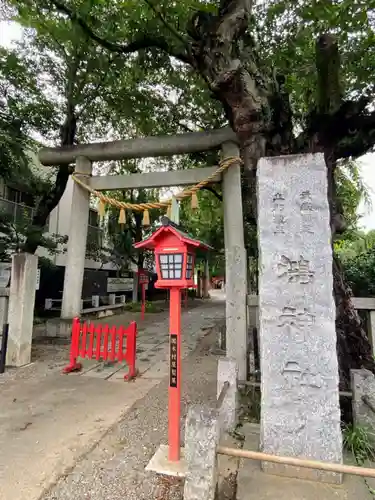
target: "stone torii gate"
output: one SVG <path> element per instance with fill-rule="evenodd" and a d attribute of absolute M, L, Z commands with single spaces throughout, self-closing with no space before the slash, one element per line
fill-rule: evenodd
<path fill-rule="evenodd" d="M 151 188 L 194 185 L 212 175 L 217 170 L 213 167 L 176 171 L 121 175 L 92 176 L 92 162 L 178 155 L 221 148 L 222 159 L 239 156 L 239 148 L 235 133 L 229 127 L 218 130 L 184 134 L 166 137 L 161 136 L 73 146 L 60 148 L 43 148 L 39 154 L 39 161 L 46 166 L 50 166 L 75 163 L 76 176 L 82 178 L 86 184 L 98 191 L 124 189 Z M 226 264 L 226 342 L 227 356 L 235 358 L 238 364 L 240 380 L 246 380 L 247 324 L 247 308 L 246 304 L 247 290 L 247 263 L 244 241 L 244 236 L 240 163 L 230 167 L 220 178 L 216 178 L 214 182 L 222 182 L 223 190 L 225 248 Z M 81 297 L 85 260 L 90 198 L 90 194 L 75 182 L 73 188 L 72 206 L 61 316 L 63 320 L 70 320 L 80 314 Z"/>

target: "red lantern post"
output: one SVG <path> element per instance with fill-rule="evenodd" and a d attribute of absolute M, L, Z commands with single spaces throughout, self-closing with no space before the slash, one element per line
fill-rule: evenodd
<path fill-rule="evenodd" d="M 209 249 L 210 247 L 202 242 L 194 239 L 183 231 L 166 217 L 163 217 L 161 227 L 147 239 L 135 244 L 135 248 L 145 248 L 154 250 L 158 279 L 154 286 L 158 288 L 166 288 L 170 290 L 170 344 L 169 405 L 168 414 L 169 420 L 168 427 L 169 449 L 168 460 L 175 462 L 180 460 L 180 417 L 181 395 L 181 290 L 194 287 L 194 275 L 195 253 L 197 248 Z"/>

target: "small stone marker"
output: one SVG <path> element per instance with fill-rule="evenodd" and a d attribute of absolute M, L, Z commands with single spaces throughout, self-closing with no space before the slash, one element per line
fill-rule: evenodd
<path fill-rule="evenodd" d="M 189 408 L 186 420 L 185 441 L 185 455 L 187 466 L 184 489 L 184 500 L 214 500 L 215 496 L 217 481 L 217 457 L 216 448 L 218 444 L 220 431 L 219 427 L 218 412 L 204 405 L 194 405 Z"/>
<path fill-rule="evenodd" d="M 333 296 L 332 258 L 330 220 L 327 192 L 327 173 L 323 155 L 314 154 L 260 159 L 258 166 L 258 234 L 259 256 L 259 310 L 261 367 L 262 373 L 261 450 L 269 454 L 309 458 L 334 463 L 342 463 L 342 438 L 341 434 L 338 383 L 338 365 L 336 351 L 335 308 Z M 341 482 L 341 475 L 265 462 L 262 469 L 270 473 L 335 483 Z"/>

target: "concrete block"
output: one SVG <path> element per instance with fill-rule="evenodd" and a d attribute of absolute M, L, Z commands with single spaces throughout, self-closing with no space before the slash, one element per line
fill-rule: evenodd
<path fill-rule="evenodd" d="M 169 447 L 166 445 L 160 445 L 154 456 L 153 456 L 148 464 L 145 469 L 147 471 L 155 472 L 159 474 L 181 478 L 185 477 L 186 473 L 186 463 L 184 455 L 184 450 L 182 447 L 180 454 L 180 460 L 177 462 L 173 462 L 169 461 L 168 457 Z"/>
<path fill-rule="evenodd" d="M 258 205 L 259 287 L 259 335 L 262 379 L 261 428 L 261 447 L 264 452 L 276 455 L 302 457 L 334 463 L 342 463 L 342 440 L 340 424 L 338 361 L 336 353 L 335 306 L 333 295 L 332 259 L 330 217 L 327 195 L 327 174 L 323 154 L 287 156 L 260 159 L 257 171 Z M 267 472 L 295 477 L 336 483 L 341 481 L 341 475 L 281 466 L 276 464 L 264 463 L 262 468 Z"/>
<path fill-rule="evenodd" d="M 113 314 L 115 313 L 111 310 L 106 310 L 102 311 L 99 311 L 98 315 L 98 319 L 106 318 L 107 317 L 115 315 Z"/>
<path fill-rule="evenodd" d="M 100 303 L 100 296 L 98 295 L 93 295 L 92 298 L 92 307 L 96 307 L 95 308 L 99 307 Z"/>
<path fill-rule="evenodd" d="M 225 358 L 218 359 L 217 386 L 217 399 L 220 396 L 224 383 L 229 381 L 229 387 L 223 400 L 221 405 L 218 409 L 219 415 L 220 431 L 224 432 L 232 430 L 236 427 L 237 421 L 238 397 L 237 383 L 238 373 L 238 367 L 235 359 Z"/>
<path fill-rule="evenodd" d="M 116 303 L 116 295 L 114 294 L 109 294 L 109 305 L 115 305 Z"/>
<path fill-rule="evenodd" d="M 185 456 L 187 467 L 184 489 L 184 500 L 214 500 L 217 486 L 217 455 L 216 450 L 219 439 L 219 421 L 217 411 L 210 408 L 204 405 L 195 405 L 189 408 L 186 420 L 185 439 Z"/>
<path fill-rule="evenodd" d="M 72 320 L 65 320 L 61 318 L 54 318 L 47 321 L 45 325 L 45 336 L 55 338 L 61 337 L 66 338 L 70 338 L 72 331 Z"/>
<path fill-rule="evenodd" d="M 30 363 L 31 359 L 31 349 L 33 330 L 34 309 L 37 274 L 38 257 L 34 255 L 24 253 L 20 253 L 12 256 L 12 266 L 9 305 L 9 313 L 8 317 L 9 327 L 9 333 L 6 365 L 21 366 Z"/>
<path fill-rule="evenodd" d="M 351 386 L 353 395 L 352 400 L 353 418 L 354 424 L 366 428 L 373 444 L 375 444 L 375 414 L 370 405 L 375 409 L 375 376 L 369 370 L 363 369 L 359 369 L 357 370 L 351 370 Z"/>

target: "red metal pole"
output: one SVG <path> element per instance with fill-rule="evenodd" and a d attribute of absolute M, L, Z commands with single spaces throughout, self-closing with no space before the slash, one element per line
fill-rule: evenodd
<path fill-rule="evenodd" d="M 145 307 L 146 297 L 145 288 L 145 284 L 142 283 L 141 287 L 142 289 L 142 296 L 141 313 L 141 319 L 144 320 L 145 316 Z"/>
<path fill-rule="evenodd" d="M 181 390 L 181 368 L 180 364 L 181 358 L 181 289 L 177 288 L 171 288 L 170 293 L 170 369 L 169 392 L 169 406 L 168 410 L 169 424 L 168 432 L 169 444 L 169 453 L 168 457 L 170 461 L 180 461 L 180 412 Z"/>

